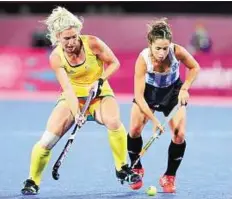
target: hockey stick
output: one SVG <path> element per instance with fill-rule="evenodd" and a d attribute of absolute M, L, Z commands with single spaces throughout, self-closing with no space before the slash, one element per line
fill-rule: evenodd
<path fill-rule="evenodd" d="M 61 165 L 69 150 L 75 138 L 77 130 L 78 130 L 83 126 L 79 126 L 78 124 L 75 124 L 75 126 L 65 146 L 63 150 L 55 163 L 53 167 L 53 169 L 52 173 L 53 179 L 58 180 L 60 175 L 59 175 L 58 171 Z M 89 95 L 87 99 L 81 112 L 82 115 L 86 115 L 85 114 L 91 102 L 94 92 L 95 91 L 91 90 Z"/>
<path fill-rule="evenodd" d="M 162 133 L 160 131 L 158 134 L 154 134 L 148 141 L 142 149 L 140 153 L 139 152 L 139 156 L 136 160 L 131 167 L 131 168 L 135 168 L 134 167 L 139 161 L 144 154 L 156 139 L 158 139 Z M 164 123 L 162 125 L 163 127 L 167 127 L 166 126 L 169 122 L 175 115 L 179 109 L 180 107 L 180 106 L 178 103 L 172 110 L 169 114 L 165 119 Z"/>

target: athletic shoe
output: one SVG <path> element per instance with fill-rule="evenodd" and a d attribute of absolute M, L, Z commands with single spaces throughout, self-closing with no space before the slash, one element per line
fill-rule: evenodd
<path fill-rule="evenodd" d="M 175 176 L 164 175 L 160 178 L 159 183 L 162 188 L 163 186 L 163 192 L 168 193 L 172 193 L 176 192 L 175 180 Z"/>
<path fill-rule="evenodd" d="M 21 191 L 22 194 L 25 195 L 34 195 L 38 194 L 39 189 L 39 185 L 38 187 L 33 180 L 29 179 L 27 179 L 24 183 L 24 187 Z"/>

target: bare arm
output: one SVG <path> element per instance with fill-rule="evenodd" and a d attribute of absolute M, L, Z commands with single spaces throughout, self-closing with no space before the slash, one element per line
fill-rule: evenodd
<path fill-rule="evenodd" d="M 142 56 L 140 54 L 139 57 L 137 59 L 135 66 L 134 85 L 135 99 L 138 105 L 146 116 L 154 123 L 159 123 L 159 122 L 153 113 L 150 109 L 147 103 L 144 98 L 145 84 L 146 65 L 146 64 Z"/>
<path fill-rule="evenodd" d="M 175 48 L 176 52 L 175 52 L 177 59 L 179 59 L 189 70 L 188 74 L 185 80 L 184 84 L 183 84 L 181 89 L 183 90 L 187 90 L 189 89 L 196 78 L 200 70 L 200 67 L 198 63 L 193 57 L 186 49 L 181 46 L 177 45 L 175 45 Z"/>
<path fill-rule="evenodd" d="M 76 116 L 77 112 L 79 115 L 80 110 L 79 109 L 79 105 L 78 100 L 69 81 L 67 74 L 64 68 L 62 68 L 62 64 L 59 56 L 53 53 L 52 53 L 50 57 L 50 65 L 51 67 L 54 71 L 56 75 L 57 79 L 61 86 L 64 92 L 65 97 L 67 101 L 73 116 Z"/>
<path fill-rule="evenodd" d="M 90 48 L 95 55 L 107 65 L 107 67 L 103 74 L 101 78 L 104 80 L 108 79 L 108 78 L 118 70 L 120 66 L 120 64 L 118 60 L 110 48 L 102 41 L 98 38 L 93 36 L 89 36 L 89 44 Z"/>

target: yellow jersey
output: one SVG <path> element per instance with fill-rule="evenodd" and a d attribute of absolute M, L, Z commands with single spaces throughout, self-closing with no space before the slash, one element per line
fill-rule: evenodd
<path fill-rule="evenodd" d="M 101 77 L 104 71 L 104 63 L 94 54 L 93 53 L 89 47 L 88 42 L 88 36 L 86 35 L 81 35 L 80 38 L 83 44 L 83 46 L 85 54 L 85 59 L 84 63 L 75 66 L 71 66 L 65 56 L 62 46 L 59 45 L 54 49 L 55 53 L 59 55 L 61 59 L 62 65 L 62 66 L 65 70 L 67 74 L 74 91 L 77 97 L 87 97 L 89 93 L 89 86 L 96 81 Z M 106 95 L 114 96 L 114 94 L 107 80 L 103 82 L 102 91 L 100 95 L 101 96 L 108 96 Z"/>

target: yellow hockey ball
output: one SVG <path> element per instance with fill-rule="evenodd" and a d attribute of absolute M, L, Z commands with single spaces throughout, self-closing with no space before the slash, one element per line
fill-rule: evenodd
<path fill-rule="evenodd" d="M 146 191 L 147 195 L 150 196 L 155 196 L 157 192 L 157 190 L 155 186 L 149 186 Z"/>

